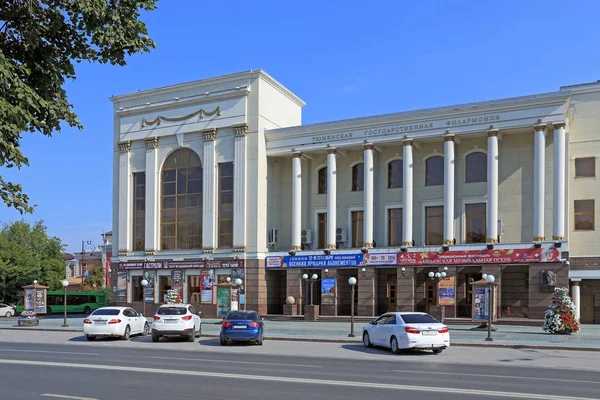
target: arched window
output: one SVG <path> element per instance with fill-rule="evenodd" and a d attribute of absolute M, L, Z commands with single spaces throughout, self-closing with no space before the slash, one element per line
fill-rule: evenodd
<path fill-rule="evenodd" d="M 202 200 L 203 172 L 200 159 L 196 153 L 189 149 L 182 148 L 177 150 L 169 155 L 162 168 L 161 175 L 161 249 L 165 250 L 188 249 L 202 249 Z"/>
<path fill-rule="evenodd" d="M 388 188 L 403 188 L 403 160 L 393 160 L 388 165 Z"/>
<path fill-rule="evenodd" d="M 326 194 L 327 192 L 327 167 L 324 167 L 318 170 L 318 194 Z"/>
<path fill-rule="evenodd" d="M 487 182 L 487 154 L 478 151 L 470 154 L 466 157 L 466 183 L 481 182 Z"/>
<path fill-rule="evenodd" d="M 363 191 L 364 189 L 364 163 L 360 163 L 355 165 L 352 167 L 352 191 Z"/>
<path fill-rule="evenodd" d="M 432 156 L 426 160 L 426 186 L 444 185 L 444 160 L 442 156 Z"/>

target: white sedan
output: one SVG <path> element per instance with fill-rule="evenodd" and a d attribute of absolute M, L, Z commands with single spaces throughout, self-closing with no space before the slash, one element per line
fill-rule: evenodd
<path fill-rule="evenodd" d="M 398 353 L 403 349 L 430 349 L 436 354 L 440 353 L 445 349 L 450 346 L 450 339 L 448 327 L 438 321 L 429 314 L 417 312 L 394 312 L 385 314 L 363 326 L 362 331 L 363 343 L 365 347 L 380 346 L 390 348 L 394 353 Z"/>
<path fill-rule="evenodd" d="M 104 307 L 96 310 L 83 321 L 83 332 L 87 339 L 93 341 L 97 337 L 119 337 L 124 340 L 128 340 L 131 335 L 138 334 L 147 335 L 150 331 L 148 322 L 146 318 L 131 308 L 127 307 Z"/>
<path fill-rule="evenodd" d="M 8 318 L 16 314 L 14 307 L 8 305 L 3 303 L 0 303 L 0 316 L 4 316 Z"/>

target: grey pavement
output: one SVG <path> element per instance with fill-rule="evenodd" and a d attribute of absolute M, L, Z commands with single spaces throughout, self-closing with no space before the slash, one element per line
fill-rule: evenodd
<path fill-rule="evenodd" d="M 472 331 L 473 325 L 449 325 L 452 345 L 483 346 L 517 346 L 529 348 L 582 349 L 600 351 L 600 325 L 583 325 L 580 332 L 569 335 L 559 335 L 546 333 L 539 327 L 508 325 L 496 325 L 497 331 L 492 333 L 493 342 L 486 342 L 487 331 Z M 349 342 L 360 341 L 362 323 L 355 323 L 355 338 L 349 338 L 350 328 L 350 323 L 346 322 L 267 321 L 265 322 L 265 335 L 267 339 L 314 341 Z M 36 330 L 81 331 L 83 322 L 84 316 L 78 315 L 68 317 L 69 328 L 62 328 L 63 318 L 52 316 L 44 318 L 40 321 L 39 327 L 31 327 L 19 328 L 25 330 Z M 202 319 L 202 336 L 218 336 L 220 328 L 221 319 Z M 0 329 L 17 329 L 17 317 L 11 318 L 0 318 Z"/>

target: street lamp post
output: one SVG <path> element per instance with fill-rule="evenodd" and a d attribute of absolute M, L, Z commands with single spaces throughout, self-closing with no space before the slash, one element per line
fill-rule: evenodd
<path fill-rule="evenodd" d="M 441 305 L 440 305 L 439 292 L 439 282 L 444 279 L 445 279 L 447 275 L 448 267 L 444 267 L 444 269 L 441 273 L 439 272 L 435 272 L 435 273 L 432 271 L 428 273 L 429 278 L 437 280 L 436 281 L 436 289 L 437 295 L 438 293 L 437 300 L 438 306 L 442 306 L 441 307 L 441 323 L 444 323 L 445 315 L 445 306 Z"/>
<path fill-rule="evenodd" d="M 355 337 L 354 328 L 354 304 L 355 290 L 355 286 L 358 280 L 354 277 L 349 277 L 348 282 L 351 286 L 351 329 L 350 333 L 347 337 Z"/>
<path fill-rule="evenodd" d="M 241 286 L 243 283 L 242 279 L 240 278 L 236 278 L 234 282 L 238 287 L 238 295 L 241 301 Z M 246 311 L 246 300 L 244 297 L 244 311 Z"/>
<path fill-rule="evenodd" d="M 62 281 L 62 283 L 64 294 L 64 305 L 63 303 L 64 309 L 64 322 L 62 326 L 62 327 L 66 327 L 70 326 L 67 323 L 67 288 L 69 284 L 69 283 L 66 279 Z"/>
<path fill-rule="evenodd" d="M 143 313 L 144 319 L 146 316 L 146 305 L 145 294 L 146 288 L 149 283 L 148 280 L 144 279 L 141 282 L 142 288 L 143 286 L 142 295 L 143 309 Z"/>
<path fill-rule="evenodd" d="M 82 262 L 81 269 L 81 286 L 83 290 L 84 284 L 84 273 L 85 261 L 84 263 L 85 257 L 85 249 L 87 248 L 91 248 L 91 251 L 90 256 L 93 256 L 95 248 L 95 246 L 93 246 L 91 241 L 86 241 L 82 240 L 81 255 Z"/>
<path fill-rule="evenodd" d="M 488 291 L 488 334 L 486 341 L 493 341 L 491 334 L 492 330 L 493 312 L 493 299 L 494 301 L 493 292 L 493 286 L 496 278 L 492 275 L 487 275 L 485 278 L 489 288 Z"/>
<path fill-rule="evenodd" d="M 303 274 L 303 279 L 308 282 L 310 282 L 310 304 L 312 307 L 313 303 L 313 285 L 316 280 L 318 280 L 318 276 L 317 274 L 313 274 L 309 280 L 309 276 L 307 274 Z"/>

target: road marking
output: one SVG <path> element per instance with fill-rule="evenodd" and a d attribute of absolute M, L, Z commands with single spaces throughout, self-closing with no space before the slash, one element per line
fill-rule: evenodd
<path fill-rule="evenodd" d="M 207 359 L 191 358 L 169 357 L 145 357 L 152 359 L 178 360 L 197 361 L 206 361 L 212 363 L 222 363 L 245 364 L 261 365 L 284 366 L 296 367 L 317 368 L 322 368 L 322 366 L 309 365 L 295 364 L 271 363 L 261 362 L 241 361 L 229 360 L 221 360 Z"/>
<path fill-rule="evenodd" d="M 0 348 L 0 352 L 21 352 L 40 353 L 59 354 L 66 355 L 64 354 L 85 355 L 99 355 L 99 353 L 85 353 L 81 352 L 61 351 L 50 351 L 34 350 L 12 349 L 4 349 Z"/>
<path fill-rule="evenodd" d="M 469 376 L 478 377 L 501 378 L 511 379 L 534 380 L 538 380 L 558 382 L 585 383 L 600 384 L 599 381 L 576 380 L 553 378 L 534 377 L 514 376 L 499 375 L 485 374 L 468 374 Z M 448 372 L 441 372 L 427 371 L 426 373 L 430 375 L 435 374 L 443 375 L 464 376 L 464 374 Z M 422 374 L 426 372 L 424 371 L 395 370 L 394 370 L 392 372 L 409 373 L 418 374 Z"/>
<path fill-rule="evenodd" d="M 265 376 L 197 371 L 161 369 L 112 365 L 79 364 L 71 363 L 0 359 L 0 364 L 23 365 L 30 365 L 48 367 L 60 367 L 80 369 L 118 371 L 172 375 L 220 378 L 229 379 L 237 379 L 259 381 L 282 382 L 303 384 L 366 388 L 371 389 L 375 386 L 380 389 L 423 392 L 461 394 L 466 395 L 496 397 L 506 397 L 541 400 L 598 400 L 592 398 L 588 398 L 542 394 L 510 392 L 455 388 L 408 385 L 374 382 L 357 382 L 334 380 L 313 379 L 277 376 Z"/>
<path fill-rule="evenodd" d="M 72 396 L 68 395 L 53 394 L 49 394 L 48 393 L 44 394 L 41 394 L 41 396 L 46 397 L 50 397 L 67 399 L 76 400 L 97 400 L 97 399 L 85 397 Z"/>

